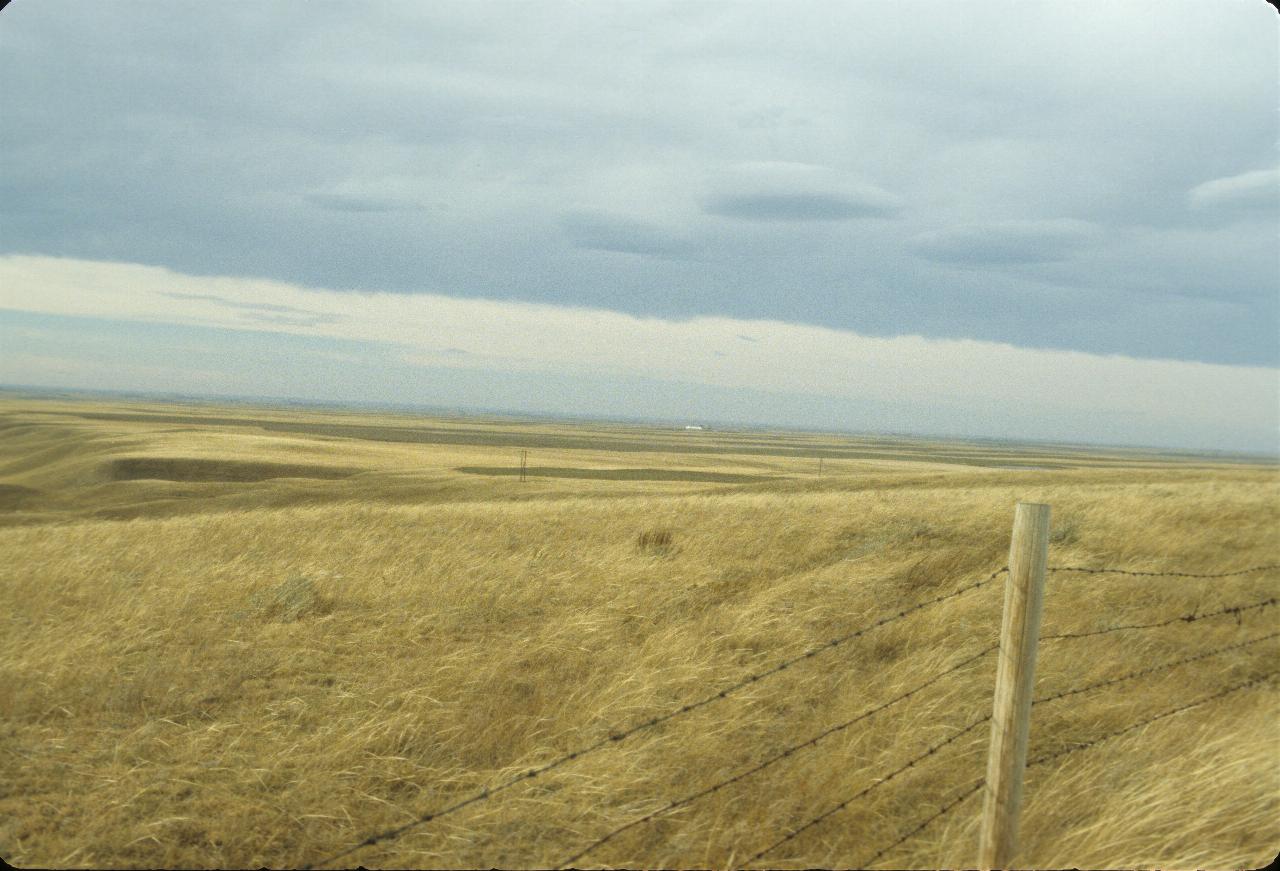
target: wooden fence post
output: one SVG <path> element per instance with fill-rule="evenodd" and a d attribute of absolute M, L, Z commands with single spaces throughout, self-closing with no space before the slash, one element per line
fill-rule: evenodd
<path fill-rule="evenodd" d="M 1023 773 L 1025 767 L 1050 526 L 1050 505 L 1019 502 L 1016 506 L 1004 600 L 983 811 L 980 830 L 979 867 L 985 871 L 1009 868 L 1015 851 Z"/>

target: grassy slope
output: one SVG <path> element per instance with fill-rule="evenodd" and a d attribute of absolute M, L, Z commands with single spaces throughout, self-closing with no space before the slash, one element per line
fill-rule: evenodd
<path fill-rule="evenodd" d="M 1052 502 L 1057 530 L 1050 562 L 1211 571 L 1277 561 L 1278 501 L 1272 469 L 1192 468 L 1133 458 L 1145 467 L 1018 471 L 833 459 L 820 481 L 794 456 L 541 450 L 537 459 L 554 468 L 674 468 L 771 477 L 755 484 L 491 478 L 454 473 L 456 466 L 508 463 L 508 448 L 322 440 L 311 434 L 40 416 L 35 406 L 10 410 L 0 441 L 0 483 L 34 490 L 0 534 L 0 589 L 9 630 L 0 637 L 0 854 L 18 866 L 296 866 L 719 687 L 790 655 L 990 572 L 1003 563 L 1013 500 Z M 1000 591 L 993 585 L 910 617 L 738 693 L 352 858 L 368 866 L 549 866 L 615 827 L 866 710 L 996 640 Z M 1269 860 L 1280 835 L 1280 732 L 1274 681 L 1029 770 L 1020 863 L 1040 866 L 1257 867 Z M 736 785 L 614 839 L 579 864 L 732 866 L 989 710 L 995 661 L 989 656 L 908 700 Z M 986 731 L 979 729 L 762 860 L 769 866 L 858 866 L 984 772 Z M 1272 641 L 1035 708 L 1031 755 L 1064 748 L 1273 668 L 1280 645 Z M 1275 572 L 1217 581 L 1054 575 L 1046 598 L 1045 633 L 1094 628 L 1261 600 L 1278 594 Z M 1042 644 L 1038 692 L 1044 695 L 1277 630 L 1274 609 L 1171 627 Z M 353 479 L 219 482 L 108 481 L 101 472 L 123 456 L 361 467 Z M 979 804 L 974 798 L 880 860 L 883 867 L 971 865 Z M 670 551 L 639 550 L 638 533 L 671 529 Z"/>

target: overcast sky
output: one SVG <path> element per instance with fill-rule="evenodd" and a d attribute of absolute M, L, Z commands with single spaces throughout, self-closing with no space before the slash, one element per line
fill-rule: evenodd
<path fill-rule="evenodd" d="M 0 382 L 413 402 L 552 411 L 1274 451 L 1280 418 L 1280 16 L 1262 0 L 1171 2 L 696 2 L 228 3 L 14 0 L 0 16 Z"/>

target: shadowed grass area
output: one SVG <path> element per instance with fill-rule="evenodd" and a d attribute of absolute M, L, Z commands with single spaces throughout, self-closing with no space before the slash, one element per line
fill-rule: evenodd
<path fill-rule="evenodd" d="M 610 432 L 580 435 L 597 448 L 547 452 L 537 466 L 575 471 L 666 471 L 751 479 L 509 478 L 519 467 L 507 447 L 399 443 L 133 420 L 71 420 L 74 405 L 8 404 L 0 412 L 0 476 L 19 524 L 0 530 L 0 856 L 21 867 L 291 867 L 305 864 L 597 741 L 605 748 L 344 860 L 369 867 L 552 867 L 606 833 L 880 705 L 994 643 L 1003 594 L 998 582 L 917 612 L 618 743 L 608 735 L 674 710 L 842 635 L 988 576 L 1005 561 L 1015 500 L 1053 505 L 1051 564 L 1213 572 L 1280 561 L 1280 491 L 1275 468 L 1136 458 L 1061 471 L 981 469 L 920 462 L 828 460 L 821 478 L 790 455 L 633 453 L 637 470 L 597 446 Z M 1280 837 L 1280 698 L 1274 680 L 1029 770 L 1018 865 L 1039 867 L 1263 867 Z M 729 868 L 872 783 L 875 790 L 762 860 L 757 867 L 865 867 L 870 858 L 984 773 L 987 733 L 979 728 L 887 783 L 884 775 L 989 711 L 996 659 L 988 654 L 924 690 L 741 781 L 623 833 L 576 863 L 580 866 Z M 1033 708 L 1031 756 L 1081 744 L 1227 684 L 1274 671 L 1280 646 L 1274 639 Z M 1280 593 L 1280 572 L 1210 580 L 1054 574 L 1046 591 L 1043 634 L 1082 632 L 1259 602 Z M 1276 631 L 1277 611 L 1264 608 L 1188 623 L 1041 643 L 1037 695 L 1050 695 Z M 877 860 L 875 867 L 967 867 L 976 860 L 978 800 L 972 799 Z M 101 480 L 103 463 L 176 457 L 217 466 L 360 470 L 348 477 Z M 503 475 L 459 474 L 459 468 L 504 468 Z"/>
<path fill-rule="evenodd" d="M 9 510 L 16 510 L 39 500 L 41 492 L 34 488 L 13 484 L 0 484 L 0 511 Z"/>
<path fill-rule="evenodd" d="M 151 479 L 180 482 L 256 482 L 279 478 L 305 478 L 328 479 L 347 477 L 358 473 L 358 469 L 310 465 L 171 457 L 127 457 L 109 461 L 102 468 L 103 478 L 114 481 L 127 481 Z"/>

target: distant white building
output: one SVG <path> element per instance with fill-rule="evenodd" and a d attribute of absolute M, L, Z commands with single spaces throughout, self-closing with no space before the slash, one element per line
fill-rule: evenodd
<path fill-rule="evenodd" d="M 703 426 L 699 425 L 685 425 L 684 430 L 699 431 L 703 430 Z"/>

